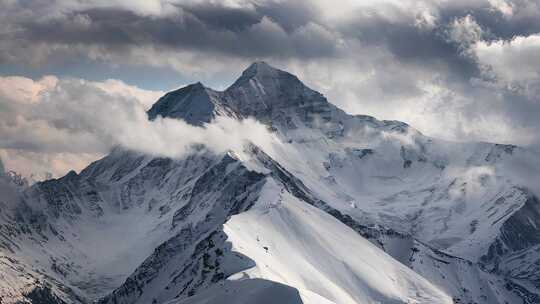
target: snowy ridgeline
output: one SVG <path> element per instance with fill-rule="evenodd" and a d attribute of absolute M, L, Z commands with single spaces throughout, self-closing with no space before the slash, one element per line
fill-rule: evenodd
<path fill-rule="evenodd" d="M 0 303 L 341 303 L 539 303 L 540 227 L 540 204 L 515 165 L 529 162 L 531 152 L 514 146 L 483 143 L 453 143 L 426 137 L 403 122 L 378 120 L 368 116 L 351 116 L 331 104 L 320 94 L 304 86 L 296 77 L 260 62 L 251 65 L 233 85 L 220 93 L 198 83 L 164 95 L 149 111 L 150 120 L 160 116 L 183 119 L 197 127 L 223 116 L 239 119 L 252 117 L 265 124 L 272 135 L 262 146 L 247 142 L 241 150 L 218 153 L 197 145 L 192 152 L 175 160 L 118 149 L 80 172 L 28 186 L 10 174 L 0 175 Z"/>

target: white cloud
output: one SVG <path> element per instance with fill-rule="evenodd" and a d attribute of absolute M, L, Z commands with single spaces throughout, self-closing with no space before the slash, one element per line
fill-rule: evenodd
<path fill-rule="evenodd" d="M 506 17 L 510 17 L 514 15 L 514 5 L 512 2 L 508 2 L 504 0 L 488 0 L 489 4 L 491 5 L 493 9 L 500 12 Z"/>
<path fill-rule="evenodd" d="M 450 196 L 454 199 L 462 199 L 464 198 L 470 201 L 479 201 L 483 195 L 485 195 L 490 189 L 489 184 L 493 185 L 496 181 L 496 169 L 492 166 L 474 166 L 472 167 L 448 167 L 445 171 L 445 178 L 450 181 L 457 180 L 459 185 L 460 183 L 464 187 L 453 187 L 449 189 Z M 465 189 L 465 193 L 461 191 Z"/>
<path fill-rule="evenodd" d="M 528 36 L 518 36 L 509 41 L 500 40 L 492 42 L 480 41 L 473 46 L 473 50 L 480 63 L 486 68 L 486 72 L 494 73 L 497 78 L 509 84 L 517 84 L 525 86 L 534 85 L 540 83 L 540 33 Z"/>
<path fill-rule="evenodd" d="M 14 76 L 0 77 L 0 96 L 3 96 L 8 99 L 21 103 L 37 103 L 41 93 L 52 88 L 57 84 L 58 80 L 55 76 L 46 76 L 36 81 L 25 77 Z"/>
<path fill-rule="evenodd" d="M 114 145 L 149 154 L 170 157 L 181 157 L 192 149 L 194 144 L 203 144 L 208 148 L 216 152 L 234 151 L 241 155 L 245 142 L 249 141 L 264 147 L 274 139 L 263 125 L 251 120 L 237 121 L 232 119 L 220 118 L 203 128 L 190 125 L 180 120 L 159 117 L 152 121 L 148 120 L 146 112 L 150 98 L 159 93 L 146 91 L 125 84 L 116 80 L 109 80 L 105 82 L 90 82 L 79 79 L 57 79 L 51 87 L 42 86 L 42 80 L 34 81 L 17 77 L 16 81 L 21 88 L 22 96 L 0 95 L 0 106 L 9 106 L 15 103 L 19 104 L 0 114 L 0 154 L 8 168 L 22 171 L 27 175 L 37 172 L 48 171 L 58 175 L 65 173 L 71 168 L 80 169 L 90 160 L 108 152 Z M 21 103 L 28 96 L 37 99 L 30 103 Z M 13 78 L 0 78 L 0 83 L 13 82 Z M 36 86 L 40 90 L 36 98 L 34 93 Z"/>
<path fill-rule="evenodd" d="M 54 177 L 62 176 L 71 170 L 79 171 L 86 167 L 89 163 L 102 157 L 104 155 L 97 153 L 71 153 L 67 152 L 51 153 L 37 152 L 12 149 L 0 149 L 0 159 L 8 170 L 12 170 L 31 180 L 41 180 L 47 177 L 49 172 Z"/>
<path fill-rule="evenodd" d="M 465 17 L 459 18 L 454 20 L 450 25 L 448 31 L 448 35 L 450 40 L 455 42 L 461 45 L 463 49 L 467 49 L 470 45 L 482 39 L 484 32 L 477 22 L 474 19 L 471 15 L 466 15 Z"/>
<path fill-rule="evenodd" d="M 129 85 L 120 80 L 114 79 L 109 79 L 102 82 L 92 82 L 91 84 L 111 95 L 115 95 L 119 96 L 123 98 L 136 98 L 141 105 L 146 109 L 149 109 L 159 98 L 166 93 L 162 91 L 153 91 L 141 89 L 135 86 Z"/>

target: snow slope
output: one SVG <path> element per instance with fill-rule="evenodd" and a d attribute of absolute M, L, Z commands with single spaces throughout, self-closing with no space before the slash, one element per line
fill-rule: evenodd
<path fill-rule="evenodd" d="M 286 191 L 282 191 L 270 181 L 265 187 L 257 205 L 248 211 L 232 217 L 225 225 L 224 230 L 232 244 L 232 250 L 240 253 L 252 259 L 256 266 L 236 274 L 232 278 L 260 278 L 296 287 L 301 294 L 315 294 L 334 303 L 405 303 L 409 302 L 424 303 L 452 303 L 451 298 L 409 269 L 395 260 L 332 216 L 308 204 L 303 203 Z M 318 303 L 305 301 L 303 303 Z"/>
<path fill-rule="evenodd" d="M 305 303 L 305 297 L 301 297 L 299 292 L 294 288 L 278 283 L 260 279 L 243 279 L 239 280 L 220 282 L 211 288 L 183 301 L 177 300 L 167 302 L 167 304 L 217 304 L 226 303 L 249 304 L 253 303 L 268 304 L 279 303 L 300 304 Z M 314 296 L 308 298 L 311 303 L 333 304 L 322 298 Z"/>

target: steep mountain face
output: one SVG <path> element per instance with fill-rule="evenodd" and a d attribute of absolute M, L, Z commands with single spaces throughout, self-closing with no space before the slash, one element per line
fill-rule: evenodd
<path fill-rule="evenodd" d="M 401 121 L 380 121 L 370 116 L 349 115 L 327 101 L 326 97 L 304 85 L 297 77 L 258 61 L 245 70 L 237 81 L 221 93 L 197 83 L 166 94 L 148 111 L 149 120 L 167 116 L 201 127 L 222 115 L 238 119 L 252 117 L 266 125 L 276 138 L 268 150 L 247 142 L 243 150 L 217 154 L 200 147 L 181 159 L 163 158 L 117 149 L 80 172 L 28 186 L 13 174 L 0 175 L 0 303 L 264 303 L 270 299 L 293 303 L 538 303 L 540 299 L 538 268 L 540 241 L 540 203 L 533 190 L 520 185 L 506 169 L 509 163 L 529 152 L 516 146 L 485 143 L 454 143 L 427 137 Z"/>

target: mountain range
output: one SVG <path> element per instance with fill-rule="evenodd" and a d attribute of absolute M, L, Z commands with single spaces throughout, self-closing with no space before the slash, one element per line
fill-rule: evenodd
<path fill-rule="evenodd" d="M 180 119 L 202 128 L 222 117 L 240 120 L 251 118 L 264 125 L 274 140 L 264 147 L 247 141 L 241 151 L 216 152 L 201 145 L 179 158 L 160 157 L 118 147 L 80 172 L 28 185 L 16 173 L 0 173 L 0 303 L 99 304 L 308 303 L 484 303 L 489 304 L 540 303 L 540 202 L 533 189 L 514 167 L 537 157 L 532 151 L 518 146 L 479 142 L 454 142 L 428 137 L 406 123 L 348 114 L 328 101 L 324 96 L 303 84 L 296 76 L 261 62 L 255 62 L 225 91 L 217 91 L 196 83 L 165 94 L 148 110 L 148 119 Z"/>

